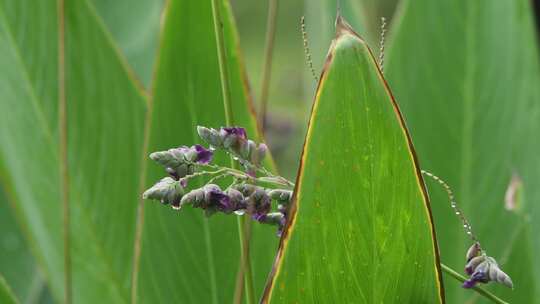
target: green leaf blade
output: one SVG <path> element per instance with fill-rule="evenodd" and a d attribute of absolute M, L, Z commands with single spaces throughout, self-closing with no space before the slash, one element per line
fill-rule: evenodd
<path fill-rule="evenodd" d="M 124 303 L 128 301 L 132 246 L 134 233 L 139 171 L 142 147 L 144 115 L 146 108 L 146 100 L 135 84 L 90 3 L 86 1 L 65 1 L 65 16 L 58 15 L 56 1 L 46 1 L 34 4 L 30 1 L 0 1 L 0 12 L 4 13 L 0 27 L 2 77 L 0 81 L 2 88 L 0 122 L 1 126 L 0 171 L 5 188 L 13 197 L 13 205 L 23 231 L 56 301 L 61 302 L 65 290 L 64 246 L 60 192 L 59 163 L 58 90 L 65 90 L 67 107 L 67 140 L 69 179 L 71 258 L 74 302 L 81 303 L 105 302 Z M 65 87 L 58 87 L 60 48 L 65 50 Z M 66 36 L 65 43 L 60 45 L 58 39 L 59 21 L 63 21 Z"/>
<path fill-rule="evenodd" d="M 426 195 L 399 112 L 367 46 L 347 25 L 339 24 L 337 36 L 330 51 L 316 97 L 305 143 L 290 227 L 282 240 L 272 279 L 267 287 L 264 300 L 289 303 L 309 301 L 332 302 L 421 302 L 432 303 L 443 302 L 437 255 Z"/>

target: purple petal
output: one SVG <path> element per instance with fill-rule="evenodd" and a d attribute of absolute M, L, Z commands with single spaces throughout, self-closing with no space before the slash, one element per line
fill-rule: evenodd
<path fill-rule="evenodd" d="M 467 280 L 463 283 L 462 287 L 467 289 L 472 288 L 478 283 L 477 281 L 471 278 L 472 279 Z"/>
<path fill-rule="evenodd" d="M 261 199 L 259 203 L 256 207 L 257 213 L 262 213 L 266 214 L 266 213 L 270 212 L 271 208 L 271 201 L 270 197 L 265 194 Z"/>
<path fill-rule="evenodd" d="M 224 130 L 227 135 L 236 135 L 243 139 L 247 139 L 247 135 L 245 129 L 241 127 L 225 127 L 221 129 Z"/>
<path fill-rule="evenodd" d="M 487 272 L 486 272 L 482 270 L 477 270 L 472 274 L 471 279 L 472 279 L 479 282 L 485 282 L 489 281 L 488 275 Z"/>
<path fill-rule="evenodd" d="M 197 162 L 202 164 L 206 164 L 208 163 L 212 160 L 213 154 L 213 152 L 204 148 L 203 146 L 196 144 L 198 145 L 193 146 L 193 147 L 197 153 L 196 163 Z"/>
<path fill-rule="evenodd" d="M 487 283 L 489 280 L 487 273 L 483 270 L 479 270 L 477 269 L 468 280 L 464 282 L 465 283 L 461 286 L 464 288 L 470 288 L 474 287 L 478 282 Z"/>
<path fill-rule="evenodd" d="M 180 181 L 180 185 L 184 188 L 188 187 L 187 186 L 187 179 L 183 178 L 178 181 Z"/>
<path fill-rule="evenodd" d="M 217 205 L 218 209 L 225 212 L 232 212 L 234 208 L 232 205 L 230 197 L 221 191 L 217 190 L 211 190 L 209 194 L 210 194 L 210 200 L 213 205 Z"/>
<path fill-rule="evenodd" d="M 266 217 L 266 213 L 262 213 L 258 212 L 256 214 L 255 212 L 252 216 L 253 219 L 259 222 L 263 221 Z"/>

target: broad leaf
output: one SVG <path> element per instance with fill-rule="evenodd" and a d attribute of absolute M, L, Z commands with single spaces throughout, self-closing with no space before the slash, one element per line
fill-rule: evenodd
<path fill-rule="evenodd" d="M 423 167 L 446 180 L 454 189 L 458 203 L 462 206 L 485 250 L 501 262 L 501 266 L 514 280 L 515 290 L 511 291 L 500 285 L 490 284 L 489 289 L 511 303 L 537 303 L 540 298 L 539 279 L 533 279 L 540 270 L 540 262 L 531 259 L 540 248 L 540 240 L 527 234 L 530 229 L 521 217 L 530 217 L 533 231 L 540 229 L 538 202 L 540 198 L 538 183 L 540 177 L 538 151 L 540 147 L 538 132 L 540 125 L 540 77 L 538 56 L 530 0 L 511 1 L 421 0 L 414 1 L 404 0 L 393 30 L 393 39 L 389 46 L 387 73 L 392 87 L 410 125 Z M 471 242 L 461 228 L 461 224 L 450 208 L 444 192 L 434 187 L 432 202 L 441 251 L 441 261 L 455 269 L 461 269 L 464 264 L 464 253 Z M 523 182 L 521 216 L 504 209 L 505 192 L 513 173 L 520 175 Z M 449 278 L 445 285 L 449 303 L 464 303 L 475 296 L 473 292 L 461 288 L 459 283 Z"/>
<path fill-rule="evenodd" d="M 43 280 L 36 266 L 34 257 L 31 255 L 30 250 L 25 241 L 23 234 L 24 230 L 20 229 L 16 222 L 15 215 L 9 205 L 7 197 L 3 192 L 0 186 L 0 229 L 1 233 L 0 246 L 0 272 L 9 282 L 14 294 L 21 299 L 27 299 L 34 291 L 36 284 L 43 284 Z"/>
<path fill-rule="evenodd" d="M 154 202 L 145 202 L 145 210 L 138 292 L 139 299 L 145 303 L 168 302 L 197 303 L 216 303 L 231 302 L 233 298 L 240 256 L 237 225 L 235 216 L 216 215 L 208 219 L 198 210 L 185 208 L 178 212 Z M 209 1 L 172 0 L 166 9 L 153 94 L 153 109 L 149 127 L 150 137 L 149 151 L 163 150 L 183 144 L 194 144 L 198 142 L 195 125 L 203 125 L 216 128 L 224 125 L 225 119 L 221 91 L 211 6 Z M 234 119 L 235 123 L 246 128 L 251 138 L 258 138 L 256 125 L 251 112 L 250 97 L 238 50 L 238 41 L 229 7 L 224 5 L 223 13 L 228 62 L 231 82 Z M 254 226 L 252 255 L 256 294 L 260 294 L 271 264 L 274 249 L 278 239 L 274 228 Z M 165 174 L 162 168 L 148 160 L 148 177 L 145 185 L 150 186 Z M 231 164 L 227 157 L 218 153 L 217 160 L 224 164 Z"/>
<path fill-rule="evenodd" d="M 400 113 L 366 43 L 338 18 L 337 35 L 330 49 L 315 99 L 296 185 L 295 198 L 290 214 L 289 227 L 281 241 L 272 276 L 263 300 L 281 303 L 310 302 L 337 303 L 441 303 L 443 295 L 437 252 L 430 216 L 429 203 L 415 159 L 414 151 Z"/>
<path fill-rule="evenodd" d="M 65 15 L 57 15 L 57 1 L 1 1 L 0 46 L 1 86 L 0 149 L 2 173 L 13 195 L 15 208 L 28 232 L 28 241 L 44 271 L 54 296 L 59 301 L 63 298 L 64 280 L 64 266 L 59 168 L 59 145 L 58 120 L 66 118 L 67 132 L 71 229 L 71 245 L 74 302 L 91 303 L 98 301 L 120 303 L 128 300 L 132 247 L 134 233 L 139 169 L 142 148 L 145 102 L 106 35 L 93 7 L 86 1 L 65 1 Z M 66 92 L 67 112 L 66 117 L 57 116 L 58 92 L 58 60 L 61 48 L 65 50 L 65 66 L 66 84 L 59 89 Z M 66 44 L 58 45 L 58 25 L 59 19 L 65 23 Z"/>
<path fill-rule="evenodd" d="M 161 17 L 163 9 L 165 6 L 165 0 L 92 0 L 96 7 L 97 11 L 102 18 L 108 30 L 125 57 L 130 66 L 145 87 L 149 87 L 151 81 L 154 61 L 157 51 Z"/>

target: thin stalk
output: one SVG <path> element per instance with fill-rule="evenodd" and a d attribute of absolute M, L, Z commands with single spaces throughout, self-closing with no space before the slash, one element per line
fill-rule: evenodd
<path fill-rule="evenodd" d="M 214 26 L 217 48 L 219 66 L 221 83 L 225 112 L 226 125 L 232 126 L 234 122 L 231 99 L 231 93 L 229 75 L 226 57 L 225 45 L 223 29 L 223 24 L 221 16 L 221 1 L 217 0 L 212 0 L 212 7 Z M 244 271 L 244 282 L 246 294 L 246 302 L 249 304 L 255 303 L 255 300 L 253 288 L 251 266 L 249 255 L 249 239 L 245 230 L 245 216 L 241 216 L 237 218 L 240 242 L 241 258 L 241 264 Z M 231 165 L 233 168 L 237 165 L 231 157 Z"/>
<path fill-rule="evenodd" d="M 508 304 L 508 302 L 506 302 L 488 291 L 480 287 L 476 286 L 472 288 L 474 290 L 479 294 L 490 300 L 494 303 L 503 304 Z M 443 271 L 451 276 L 461 282 L 465 282 L 467 279 L 463 276 L 451 268 L 441 263 L 441 267 Z"/>
<path fill-rule="evenodd" d="M 271 74 L 273 55 L 274 43 L 275 39 L 276 25 L 278 6 L 278 0 L 269 0 L 267 23 L 265 48 L 264 57 L 264 62 L 262 76 L 261 94 L 260 101 L 261 105 L 260 114 L 260 119 L 262 126 L 263 134 L 266 129 L 267 125 L 267 114 L 268 96 L 271 79 Z"/>

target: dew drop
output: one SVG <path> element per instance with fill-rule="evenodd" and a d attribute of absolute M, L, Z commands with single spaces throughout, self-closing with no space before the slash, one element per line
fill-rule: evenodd
<path fill-rule="evenodd" d="M 455 212 L 456 215 L 460 215 L 460 212 L 458 211 Z"/>
<path fill-rule="evenodd" d="M 240 216 L 245 214 L 245 210 L 237 210 L 233 212 L 237 215 L 241 215 Z"/>

